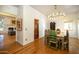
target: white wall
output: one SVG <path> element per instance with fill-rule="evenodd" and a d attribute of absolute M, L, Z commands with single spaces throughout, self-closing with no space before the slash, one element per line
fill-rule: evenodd
<path fill-rule="evenodd" d="M 60 28 L 62 32 L 64 28 L 64 22 L 62 18 L 56 18 L 51 20 L 49 19 L 47 19 L 47 29 L 50 29 L 50 22 L 55 22 L 56 24 L 56 29 L 59 28 Z"/>
<path fill-rule="evenodd" d="M 79 40 L 79 21 L 78 19 L 77 26 L 77 34 Z"/>
<path fill-rule="evenodd" d="M 44 19 L 45 21 L 45 16 L 36 10 L 29 6 L 23 6 L 23 38 L 24 42 L 23 40 L 23 45 L 27 44 L 33 41 L 34 41 L 34 21 L 35 17 L 37 19 L 39 19 L 39 37 L 43 37 L 44 35 L 45 24 L 43 23 L 45 23 Z"/>
<path fill-rule="evenodd" d="M 23 45 L 23 24 L 22 26 L 22 31 L 17 31 L 17 40 L 16 41 L 22 45 Z M 23 23 L 23 6 L 19 6 L 18 8 L 18 12 L 17 16 L 19 16 L 17 18 L 22 18 L 22 25 Z M 16 19 L 18 20 L 20 19 Z"/>

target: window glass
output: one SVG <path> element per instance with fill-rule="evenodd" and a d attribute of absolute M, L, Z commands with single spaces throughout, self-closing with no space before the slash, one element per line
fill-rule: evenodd
<path fill-rule="evenodd" d="M 64 23 L 64 29 L 67 30 L 72 30 L 72 23 Z"/>
<path fill-rule="evenodd" d="M 4 27 L 4 23 L 3 19 L 0 18 L 0 31 L 3 31 Z"/>

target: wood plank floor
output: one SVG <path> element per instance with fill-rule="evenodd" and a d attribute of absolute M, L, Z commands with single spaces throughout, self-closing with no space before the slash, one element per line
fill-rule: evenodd
<path fill-rule="evenodd" d="M 78 43 L 79 45 L 79 40 L 78 39 L 70 38 L 69 41 L 69 51 L 63 50 L 58 50 L 51 48 L 47 47 L 44 42 L 44 39 L 38 39 L 33 42 L 30 43 L 24 46 L 21 46 L 19 43 L 15 42 L 9 49 L 5 51 L 1 51 L 1 53 L 4 52 L 4 53 L 15 54 L 78 54 L 79 52 L 79 47 Z"/>
<path fill-rule="evenodd" d="M 0 35 L 4 35 L 3 36 L 2 40 L 0 37 L 0 50 L 4 49 L 2 50 L 4 50 L 8 48 L 10 47 L 8 46 L 11 46 L 16 40 L 16 35 L 12 36 L 11 36 L 6 33 L 4 33 Z"/>
<path fill-rule="evenodd" d="M 67 54 L 68 52 L 67 51 L 63 51 L 50 48 L 46 46 L 43 39 L 38 39 L 33 42 L 29 44 L 32 44 L 30 45 L 29 46 L 24 48 L 21 50 L 15 53 L 20 54 L 65 54 L 63 53 Z"/>
<path fill-rule="evenodd" d="M 70 37 L 69 44 L 69 53 L 79 54 L 79 39 L 71 38 Z"/>

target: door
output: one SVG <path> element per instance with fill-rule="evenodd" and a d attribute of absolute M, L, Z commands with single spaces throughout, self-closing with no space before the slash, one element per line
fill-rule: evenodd
<path fill-rule="evenodd" d="M 38 19 L 35 19 L 34 22 L 34 39 L 38 39 L 39 37 L 39 23 Z"/>

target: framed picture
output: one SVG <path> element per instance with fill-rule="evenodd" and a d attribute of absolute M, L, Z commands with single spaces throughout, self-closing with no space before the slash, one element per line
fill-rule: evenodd
<path fill-rule="evenodd" d="M 22 18 L 18 18 L 17 23 L 17 30 L 20 31 L 22 30 Z"/>
<path fill-rule="evenodd" d="M 12 24 L 15 25 L 16 25 L 16 20 L 12 20 Z"/>

